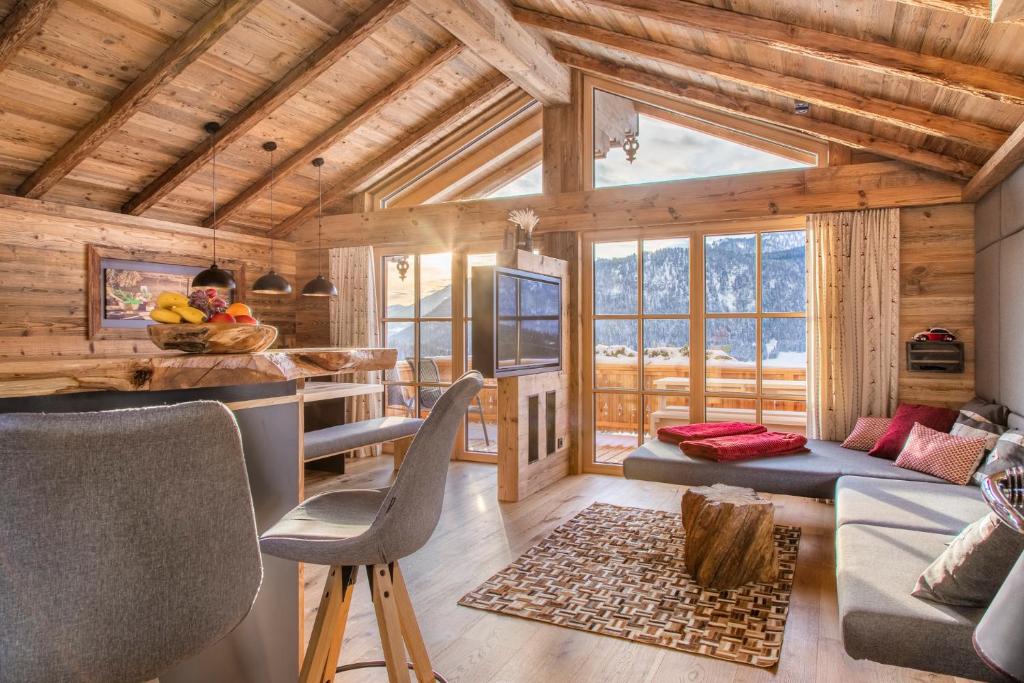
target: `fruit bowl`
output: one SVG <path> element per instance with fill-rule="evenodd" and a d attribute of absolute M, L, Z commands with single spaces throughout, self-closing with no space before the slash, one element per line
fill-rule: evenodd
<path fill-rule="evenodd" d="M 150 340 L 161 350 L 177 350 L 191 353 L 233 354 L 261 352 L 270 347 L 276 339 L 278 334 L 277 328 L 267 325 L 217 323 L 183 324 L 154 324 L 147 327 Z"/>

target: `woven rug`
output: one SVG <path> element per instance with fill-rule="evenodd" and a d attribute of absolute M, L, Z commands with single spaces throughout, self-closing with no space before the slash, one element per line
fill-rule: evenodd
<path fill-rule="evenodd" d="M 736 590 L 722 591 L 702 588 L 690 579 L 683 562 L 684 535 L 679 514 L 595 503 L 460 600 L 461 605 L 761 667 L 773 667 L 779 659 L 788 612 L 800 534 L 799 527 L 775 526 L 775 539 L 780 562 L 779 580 L 774 584 L 748 584 Z"/>

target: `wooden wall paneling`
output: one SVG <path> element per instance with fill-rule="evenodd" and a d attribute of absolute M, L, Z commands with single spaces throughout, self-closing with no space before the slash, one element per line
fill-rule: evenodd
<path fill-rule="evenodd" d="M 994 153 L 977 173 L 970 179 L 964 190 L 964 200 L 969 201 L 977 201 L 995 187 L 1024 163 L 1024 123 L 1022 123 L 1001 148 Z"/>
<path fill-rule="evenodd" d="M 416 7 L 451 33 L 477 55 L 544 104 L 553 105 L 568 103 L 570 99 L 570 78 L 568 70 L 554 59 L 545 40 L 522 27 L 512 16 L 509 5 L 503 0 L 411 0 Z"/>
<path fill-rule="evenodd" d="M 18 195 L 35 198 L 42 196 L 69 173 L 84 159 L 94 152 L 98 146 L 115 133 L 151 99 L 162 88 L 168 84 L 187 67 L 205 54 L 216 41 L 245 17 L 262 0 L 230 0 L 218 3 L 146 68 L 133 82 L 98 113 L 88 125 L 81 129 L 53 155 L 27 178 L 18 188 Z"/>
<path fill-rule="evenodd" d="M 965 344 L 966 366 L 964 374 L 926 373 L 910 373 L 902 360 L 899 375 L 899 398 L 901 402 L 935 404 L 958 408 L 974 397 L 975 373 L 974 300 L 974 208 L 972 204 L 907 208 L 900 211 L 900 343 L 910 340 L 915 333 L 933 326 L 949 327 Z"/>
<path fill-rule="evenodd" d="M 570 435 L 569 458 L 570 474 L 580 474 L 583 470 L 581 443 L 582 436 L 581 407 L 581 377 L 583 340 L 581 326 L 581 259 L 583 258 L 580 233 L 565 231 L 544 234 L 544 254 L 563 261 L 567 264 L 567 277 L 563 284 L 563 296 L 566 300 L 566 319 L 571 322 L 565 332 L 567 351 L 564 362 L 570 377 L 568 392 L 568 430 Z"/>
<path fill-rule="evenodd" d="M 95 244 L 148 258 L 164 258 L 168 262 L 209 263 L 212 251 L 211 231 L 201 228 L 3 195 L 0 199 L 0 292 L 0 358 L 40 358 L 66 356 L 160 353 L 148 340 L 131 339 L 87 340 L 87 245 Z M 218 234 L 218 256 L 224 263 L 241 264 L 253 278 L 269 269 L 269 239 L 224 232 Z M 293 346 L 295 337 L 294 301 L 292 296 L 249 295 L 245 298 L 261 321 L 278 327 L 280 346 Z M 295 284 L 295 251 L 290 243 L 275 243 L 275 269 Z"/>
<path fill-rule="evenodd" d="M 576 52 L 556 50 L 556 56 L 566 64 L 589 73 L 677 100 L 695 102 L 715 110 L 799 131 L 836 143 L 873 152 L 886 157 L 965 179 L 977 172 L 978 166 L 970 162 L 934 152 L 912 145 L 888 139 L 804 115 L 800 115 L 751 100 L 739 98 L 639 69 L 601 60 Z"/>
<path fill-rule="evenodd" d="M 707 74 L 740 85 L 804 101 L 841 112 L 989 151 L 997 149 L 1006 139 L 1007 133 L 988 126 L 875 97 L 864 95 L 812 81 L 684 49 L 539 12 L 517 8 L 513 14 L 521 23 L 555 33 L 567 35 L 637 56 Z"/>
<path fill-rule="evenodd" d="M 312 82 L 368 38 L 380 27 L 408 6 L 408 0 L 378 0 L 374 4 L 296 65 L 284 76 L 224 123 L 218 132 L 208 138 L 127 202 L 122 209 L 126 213 L 137 215 L 143 213 L 167 195 L 209 161 L 215 147 L 227 146 L 250 130 L 270 113 Z"/>
<path fill-rule="evenodd" d="M 297 347 L 323 347 L 330 346 L 330 316 L 331 306 L 329 297 L 307 297 L 297 294 L 294 299 L 295 338 Z M 304 284 L 315 277 L 320 271 L 318 251 L 313 250 L 295 252 L 295 281 L 292 286 L 299 293 Z M 324 267 L 326 267 L 328 257 L 325 251 L 323 258 Z"/>
<path fill-rule="evenodd" d="M 56 3 L 56 0 L 18 0 L 8 12 L 0 24 L 0 72 L 4 69 L 24 42 L 43 24 Z"/>

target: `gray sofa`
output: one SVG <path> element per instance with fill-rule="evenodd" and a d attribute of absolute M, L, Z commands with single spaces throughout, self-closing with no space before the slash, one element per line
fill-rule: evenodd
<path fill-rule="evenodd" d="M 760 492 L 835 499 L 837 586 L 840 619 L 845 649 L 853 658 L 982 680 L 999 680 L 974 652 L 971 636 L 985 609 L 950 607 L 911 596 L 917 577 L 943 550 L 945 545 L 967 525 L 989 511 L 978 487 L 953 485 L 932 476 L 899 468 L 889 461 L 844 448 L 836 442 L 810 440 L 810 453 L 724 464 L 686 456 L 674 445 L 650 440 L 626 458 L 623 465 L 626 478 L 695 486 L 719 483 L 750 487 Z"/>

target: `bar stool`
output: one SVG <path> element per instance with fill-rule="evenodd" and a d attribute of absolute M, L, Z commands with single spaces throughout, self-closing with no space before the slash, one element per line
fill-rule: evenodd
<path fill-rule="evenodd" d="M 229 634 L 249 613 L 263 578 L 252 502 L 238 427 L 229 409 L 217 402 L 191 402 L 172 406 L 85 413 L 0 415 L 0 680 L 32 683 L 40 681 L 95 681 L 131 683 L 155 678 Z"/>
<path fill-rule="evenodd" d="M 259 543 L 265 553 L 300 562 L 331 566 L 299 677 L 300 683 L 330 683 L 338 672 L 371 666 L 386 666 L 390 682 L 408 682 L 411 668 L 420 683 L 445 680 L 433 670 L 397 561 L 419 550 L 431 536 L 440 517 L 450 454 L 470 401 L 478 394 L 484 382 L 479 372 L 470 372 L 458 380 L 440 397 L 414 439 L 392 486 L 386 489 L 333 491 L 315 496 L 298 506 L 262 535 Z M 376 614 L 385 660 L 337 666 L 355 581 L 360 566 L 366 569 Z M 406 662 L 405 646 L 409 649 L 411 664 Z"/>

